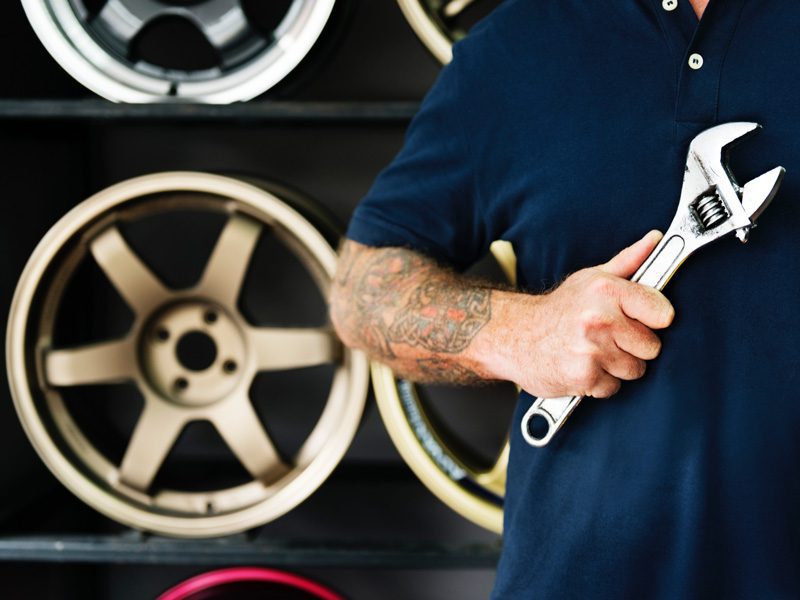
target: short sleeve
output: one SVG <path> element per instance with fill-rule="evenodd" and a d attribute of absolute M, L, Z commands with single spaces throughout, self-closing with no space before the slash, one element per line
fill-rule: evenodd
<path fill-rule="evenodd" d="M 378 247 L 393 246 L 410 247 L 461 270 L 478 260 L 488 249 L 475 180 L 475 168 L 467 144 L 467 132 L 470 126 L 470 105 L 472 96 L 477 90 L 469 89 L 461 74 L 469 71 L 459 44 L 455 46 L 454 60 L 443 69 L 407 130 L 403 147 L 390 164 L 379 174 L 368 193 L 354 212 L 347 234 L 350 239 L 366 245 Z"/>

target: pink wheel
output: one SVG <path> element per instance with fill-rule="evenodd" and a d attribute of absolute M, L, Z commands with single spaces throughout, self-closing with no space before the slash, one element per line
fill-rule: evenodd
<path fill-rule="evenodd" d="M 237 567 L 217 570 L 198 575 L 178 584 L 161 595 L 157 600 L 210 600 L 214 598 L 241 599 L 295 598 L 299 600 L 346 600 L 343 596 L 318 583 L 298 575 L 277 570 L 253 567 Z M 296 595 L 286 596 L 295 591 Z"/>

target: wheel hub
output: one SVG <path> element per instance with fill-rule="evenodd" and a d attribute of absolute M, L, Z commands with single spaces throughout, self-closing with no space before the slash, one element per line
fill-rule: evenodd
<path fill-rule="evenodd" d="M 143 329 L 139 345 L 146 380 L 164 400 L 182 407 L 208 406 L 231 396 L 232 392 L 242 383 L 242 375 L 248 362 L 244 337 L 236 319 L 221 307 L 203 300 L 193 300 L 171 305 L 154 316 Z"/>

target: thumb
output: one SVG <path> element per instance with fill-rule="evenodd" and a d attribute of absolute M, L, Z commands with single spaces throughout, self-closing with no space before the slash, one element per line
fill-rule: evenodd
<path fill-rule="evenodd" d="M 624 249 L 606 263 L 599 266 L 599 269 L 607 273 L 626 279 L 630 278 L 637 270 L 657 245 L 664 235 L 656 230 L 652 230 L 634 244 Z"/>

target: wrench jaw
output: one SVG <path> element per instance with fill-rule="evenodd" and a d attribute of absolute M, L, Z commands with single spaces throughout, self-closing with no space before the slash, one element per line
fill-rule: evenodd
<path fill-rule="evenodd" d="M 761 129 L 760 124 L 749 122 L 734 122 L 717 126 L 705 131 L 692 140 L 689 149 L 680 203 L 684 209 L 684 218 L 677 214 L 673 224 L 678 231 L 696 237 L 695 249 L 734 231 L 739 241 L 746 242 L 756 220 L 773 199 L 782 181 L 785 170 L 781 167 L 774 168 L 740 187 L 729 167 L 729 155 L 731 149 Z"/>
<path fill-rule="evenodd" d="M 785 169 L 779 166 L 747 182 L 742 189 L 742 207 L 753 225 L 737 230 L 736 235 L 743 243 L 747 241 L 750 230 L 756 226 L 756 221 L 773 200 L 781 185 L 785 174 Z"/>
<path fill-rule="evenodd" d="M 693 139 L 690 143 L 688 154 L 701 164 L 707 164 L 711 166 L 715 164 L 727 166 L 729 150 L 756 133 L 763 126 L 754 122 L 730 122 L 713 127 L 702 132 Z"/>

